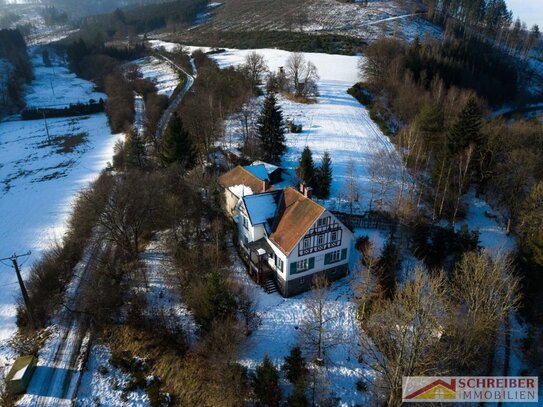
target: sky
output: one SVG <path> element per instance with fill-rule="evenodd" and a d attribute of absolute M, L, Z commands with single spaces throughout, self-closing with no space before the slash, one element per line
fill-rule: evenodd
<path fill-rule="evenodd" d="M 515 19 L 518 17 L 523 21 L 530 27 L 534 24 L 538 24 L 541 30 L 543 26 L 543 0 L 506 0 L 508 7 L 513 13 Z"/>

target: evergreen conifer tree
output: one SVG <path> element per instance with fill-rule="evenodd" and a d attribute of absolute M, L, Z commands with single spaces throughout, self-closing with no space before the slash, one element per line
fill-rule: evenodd
<path fill-rule="evenodd" d="M 463 108 L 448 135 L 447 140 L 448 154 L 453 155 L 466 149 L 470 144 L 481 145 L 481 137 L 480 132 L 482 125 L 482 114 L 475 98 L 471 96 Z"/>
<path fill-rule="evenodd" d="M 330 194 L 330 189 L 332 181 L 332 175 L 331 158 L 328 152 L 329 151 L 325 151 L 322 160 L 321 165 L 317 172 L 317 186 L 316 190 L 319 198 L 325 199 L 329 198 Z"/>
<path fill-rule="evenodd" d="M 306 146 L 303 151 L 299 162 L 299 166 L 297 169 L 297 174 L 300 179 L 305 185 L 310 186 L 314 186 L 315 180 L 315 168 L 312 156 L 312 153 L 308 146 Z"/>
<path fill-rule="evenodd" d="M 187 130 L 184 127 L 181 117 L 176 112 L 172 117 L 162 143 L 162 161 L 166 164 L 178 163 L 189 169 L 193 168 L 196 162 L 196 152 L 189 134 Z"/>
<path fill-rule="evenodd" d="M 302 354 L 300 347 L 296 346 L 296 347 L 291 348 L 289 355 L 284 358 L 285 362 L 282 369 L 286 372 L 286 376 L 289 381 L 294 384 L 301 382 L 305 382 L 306 374 L 307 376 L 308 371 L 305 360 Z"/>
<path fill-rule="evenodd" d="M 274 93 L 269 93 L 265 100 L 263 108 L 257 123 L 260 139 L 262 151 L 262 159 L 273 163 L 278 163 L 282 154 L 286 150 L 283 117 L 281 109 L 277 105 L 276 99 Z"/>
<path fill-rule="evenodd" d="M 133 131 L 132 131 L 127 134 L 126 138 L 125 147 L 125 164 L 127 167 L 138 168 L 144 168 L 146 161 L 146 155 L 145 146 L 142 140 L 142 138 Z"/>
<path fill-rule="evenodd" d="M 258 405 L 273 407 L 278 407 L 281 400 L 281 391 L 279 387 L 279 375 L 278 371 L 269 358 L 267 354 L 262 362 L 263 363 L 256 367 L 256 371 L 253 380 L 254 391 L 258 401 Z"/>

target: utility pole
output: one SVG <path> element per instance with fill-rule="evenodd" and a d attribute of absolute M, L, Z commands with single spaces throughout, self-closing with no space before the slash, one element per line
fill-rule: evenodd
<path fill-rule="evenodd" d="M 45 125 L 46 132 L 47 136 L 47 141 L 50 142 L 50 135 L 49 130 L 46 119 L 45 111 L 42 111 L 44 121 Z"/>
<path fill-rule="evenodd" d="M 11 261 L 14 269 L 15 269 L 18 281 L 21 291 L 27 312 L 29 320 L 33 327 L 37 330 L 37 326 L 33 317 L 30 304 L 30 300 L 23 281 L 20 271 L 17 259 L 23 257 L 30 256 L 31 252 L 29 251 L 25 254 L 20 255 L 14 254 L 10 257 L 0 259 L 0 261 L 7 261 L 7 260 Z"/>

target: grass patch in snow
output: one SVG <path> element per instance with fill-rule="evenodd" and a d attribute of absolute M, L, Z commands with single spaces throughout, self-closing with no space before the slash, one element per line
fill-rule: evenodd
<path fill-rule="evenodd" d="M 63 135 L 55 136 L 43 142 L 39 145 L 39 148 L 56 147 L 55 153 L 60 154 L 69 154 L 75 152 L 78 147 L 87 143 L 88 137 L 88 133 L 78 133 L 73 135 Z"/>

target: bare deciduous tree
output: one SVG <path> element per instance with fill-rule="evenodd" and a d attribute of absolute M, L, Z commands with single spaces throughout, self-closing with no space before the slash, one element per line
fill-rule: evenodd
<path fill-rule="evenodd" d="M 268 67 L 265 60 L 264 56 L 262 54 L 258 54 L 255 50 L 246 55 L 244 64 L 242 66 L 242 70 L 246 73 L 250 80 L 252 86 L 255 91 L 257 91 L 259 86 L 261 85 L 264 74 L 268 71 Z"/>
<path fill-rule="evenodd" d="M 313 358 L 316 364 L 323 365 L 326 350 L 340 343 L 342 339 L 328 330 L 329 324 L 337 317 L 330 313 L 327 304 L 330 295 L 329 286 L 329 282 L 325 275 L 320 274 L 313 276 L 312 289 L 305 302 L 306 312 L 305 317 L 301 324 L 300 331 L 302 344 L 307 351 Z"/>
<path fill-rule="evenodd" d="M 353 207 L 356 202 L 358 202 L 360 197 L 359 190 L 358 178 L 356 172 L 356 168 L 354 160 L 350 158 L 347 165 L 347 169 L 346 176 L 342 190 L 342 194 L 344 198 L 347 202 L 349 206 L 351 215 L 353 212 Z"/>
<path fill-rule="evenodd" d="M 309 96 L 317 94 L 317 87 L 316 83 L 319 78 L 317 68 L 311 61 L 307 61 L 304 55 L 300 53 L 292 53 L 289 57 L 286 64 L 286 73 L 288 78 L 292 85 L 295 96 L 305 98 Z"/>
<path fill-rule="evenodd" d="M 361 336 L 361 344 L 367 363 L 375 372 L 377 376 L 373 389 L 380 402 L 390 406 L 400 406 L 402 402 L 402 376 L 445 374 L 448 359 L 455 357 L 441 339 L 446 329 L 446 320 L 450 307 L 446 292 L 446 284 L 443 276 L 430 277 L 425 269 L 416 269 L 412 279 L 397 291 L 392 301 L 378 300 L 372 306 L 371 311 L 361 324 L 364 330 Z"/>

